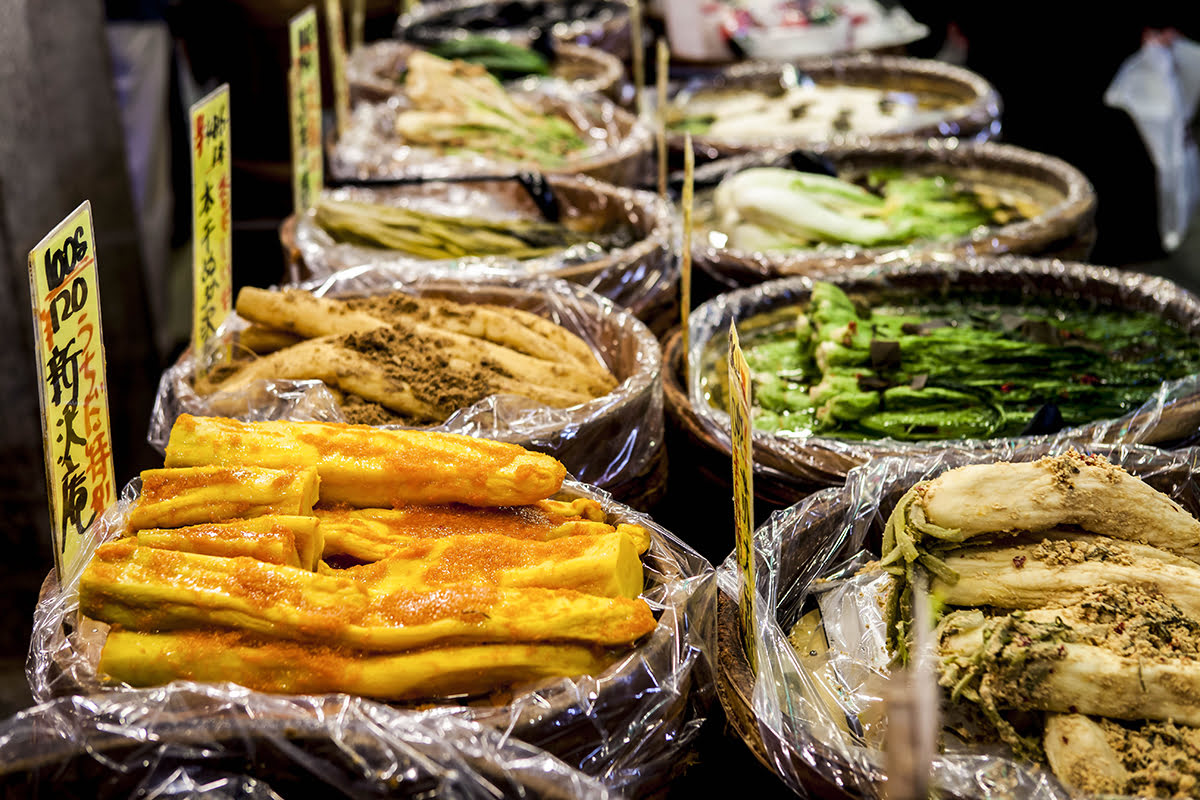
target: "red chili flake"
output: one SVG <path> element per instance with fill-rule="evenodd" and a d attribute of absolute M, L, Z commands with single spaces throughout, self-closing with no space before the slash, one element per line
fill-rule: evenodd
<path fill-rule="evenodd" d="M 1124 632 L 1125 628 L 1125 621 L 1121 621 L 1117 623 L 1114 629 L 1116 633 L 1120 634 Z"/>
<path fill-rule="evenodd" d="M 1013 564 L 1016 569 L 1022 569 L 1024 566 L 1027 560 L 1025 556 L 1015 556 L 1012 560 Z"/>
<path fill-rule="evenodd" d="M 1000 391 L 1004 393 L 1011 392 L 1015 387 L 1013 383 L 1007 382 L 1000 386 Z"/>
<path fill-rule="evenodd" d="M 1096 385 L 1100 383 L 1100 379 L 1094 375 L 1088 374 L 1077 377 L 1079 382 L 1086 385 Z"/>

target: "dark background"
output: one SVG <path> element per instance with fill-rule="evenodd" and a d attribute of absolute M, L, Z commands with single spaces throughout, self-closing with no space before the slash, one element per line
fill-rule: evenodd
<path fill-rule="evenodd" d="M 52 568 L 26 266 L 27 250 L 84 198 L 91 200 L 96 221 L 117 485 L 162 460 L 144 441 L 158 375 L 175 354 L 154 348 L 133 212 L 104 32 L 107 8 L 98 0 L 5 0 L 0 7 L 0 240 L 0 375 L 6 419 L 0 430 L 0 542 L 6 555 L 0 565 L 0 717 L 31 703 L 23 672 L 34 603 L 42 580 Z M 903 5 L 935 33 L 907 50 L 929 58 L 944 53 L 950 30 L 966 39 L 965 65 L 994 83 L 1004 102 L 1002 140 L 1066 159 L 1087 174 L 1098 192 L 1098 236 L 1091 262 L 1161 274 L 1194 290 L 1200 288 L 1200 232 L 1195 225 L 1179 250 L 1165 254 L 1158 241 L 1154 172 L 1136 131 L 1125 113 L 1105 106 L 1101 97 L 1122 62 L 1139 48 L 1145 28 L 1173 27 L 1200 41 L 1197 3 L 1123 3 L 1119 12 L 1095 3 L 954 3 L 917 1 Z M 286 19 L 307 3 L 207 1 L 110 3 L 111 17 L 165 15 L 198 85 L 232 84 L 236 285 L 270 286 L 284 276 L 277 227 L 290 208 L 285 82 Z M 667 498 L 654 511 L 657 518 L 716 563 L 732 550 L 732 511 L 724 489 L 711 490 L 683 459 L 673 459 Z M 671 792 L 680 795 L 733 779 L 745 779 L 764 795 L 785 791 L 738 743 L 730 748 L 718 713 L 701 738 L 704 763 L 689 770 Z M 186 258 L 188 239 L 187 162 L 177 158 L 174 246 Z M 373 4 L 366 39 L 389 35 L 395 3 Z M 172 96 L 175 148 L 186 148 L 178 90 Z"/>

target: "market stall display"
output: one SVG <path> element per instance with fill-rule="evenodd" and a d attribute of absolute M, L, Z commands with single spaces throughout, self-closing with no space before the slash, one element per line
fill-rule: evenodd
<path fill-rule="evenodd" d="M 625 186 L 639 179 L 652 139 L 649 129 L 633 115 L 596 96 L 581 96 L 546 85 L 525 89 L 508 89 L 481 65 L 443 59 L 423 50 L 408 57 L 403 92 L 382 103 L 358 104 L 342 136 L 330 146 L 328 177 L 333 180 L 509 174 L 520 169 L 540 170 L 552 174 L 585 174 Z"/>
<path fill-rule="evenodd" d="M 42 699 L 82 691 L 103 694 L 112 687 L 167 684 L 164 700 L 184 685 L 232 682 L 271 693 L 320 694 L 335 692 L 392 700 L 435 717 L 450 714 L 498 729 L 553 753 L 617 789 L 652 782 L 670 772 L 668 753 L 686 744 L 708 701 L 702 665 L 711 647 L 712 567 L 651 521 L 587 486 L 564 480 L 565 469 L 554 459 L 514 445 L 458 435 L 317 422 L 244 423 L 222 418 L 180 416 L 173 429 L 163 469 L 181 476 L 174 486 L 184 489 L 195 469 L 219 465 L 231 473 L 222 483 L 205 482 L 203 492 L 236 491 L 240 470 L 315 471 L 319 485 L 313 538 L 321 559 L 291 567 L 243 554 L 239 541 L 267 539 L 236 520 L 216 530 L 217 521 L 165 530 L 133 530 L 139 514 L 177 499 L 134 482 L 92 530 L 70 583 L 61 591 L 50 578 L 39 611 L 29 678 Z M 297 521 L 275 515 L 271 529 L 287 540 Z M 611 727 L 608 743 L 597 751 L 594 733 Z"/>
<path fill-rule="evenodd" d="M 964 140 L 987 140 L 999 133 L 1001 101 L 994 88 L 982 77 L 962 68 L 936 61 L 892 56 L 865 55 L 807 59 L 784 65 L 749 63 L 731 67 L 713 76 L 692 79 L 673 94 L 665 113 L 672 150 L 681 149 L 684 133 L 691 133 L 697 155 L 707 159 L 771 150 L 785 150 L 863 138 L 928 137 L 953 137 Z"/>
<path fill-rule="evenodd" d="M 1013 146 L 992 143 L 952 144 L 935 139 L 870 142 L 851 146 L 829 146 L 787 154 L 754 154 L 722 160 L 698 169 L 697 232 L 692 241 L 693 262 L 721 285 L 742 286 L 786 275 L 821 275 L 861 264 L 1007 253 L 1085 260 L 1094 241 L 1095 193 L 1085 176 L 1065 161 Z M 819 165 L 827 166 L 832 175 L 812 171 Z"/>
<path fill-rule="evenodd" d="M 481 36 L 472 36 L 462 40 L 450 40 L 430 47 L 431 52 L 443 58 L 457 58 L 482 64 L 503 81 L 532 87 L 547 81 L 579 94 L 599 93 L 616 101 L 625 69 L 617 57 L 598 49 L 566 44 L 557 44 L 551 57 L 530 48 Z M 350 54 L 347 63 L 347 75 L 352 101 L 382 102 L 403 91 L 408 58 L 415 49 L 413 45 L 393 40 L 381 40 L 367 44 Z"/>
<path fill-rule="evenodd" d="M 999 256 L 946 264 L 933 262 L 847 271 L 818 284 L 806 278 L 782 279 L 717 297 L 692 312 L 688 382 L 681 381 L 678 337 L 666 343 L 666 396 L 669 416 L 687 430 L 698 452 L 728 464 L 729 426 L 718 386 L 729 322 L 736 319 L 743 343 L 778 330 L 778 344 L 768 344 L 753 363 L 760 429 L 754 433 L 757 493 L 786 506 L 817 487 L 840 483 L 850 468 L 883 455 L 927 452 L 943 447 L 993 449 L 1016 437 L 1165 444 L 1191 436 L 1196 428 L 1198 374 L 1194 361 L 1200 300 L 1167 281 L 1079 264 Z M 1061 385 L 1038 385 L 1039 379 L 1053 380 L 1048 364 L 1059 357 L 1084 359 L 1096 373 L 1066 370 Z M 921 353 L 945 346 L 932 374 L 921 367 Z M 1140 360 L 1151 354 L 1160 360 L 1139 377 Z M 1096 358 L 1105 346 L 1121 342 L 1127 350 Z M 1022 359 L 1036 350 L 1049 359 L 1035 365 Z M 991 347 L 990 341 L 1010 350 L 1011 360 Z M 830 302 L 806 306 L 819 295 Z M 819 329 L 834 337 L 823 345 Z M 847 313 L 837 325 L 835 307 Z M 1167 324 L 1157 335 L 1144 333 Z"/>
<path fill-rule="evenodd" d="M 408 281 L 438 278 L 469 281 L 504 276 L 553 276 L 581 284 L 629 309 L 657 333 L 663 333 L 679 315 L 675 293 L 677 270 L 672 248 L 676 225 L 668 204 L 649 192 L 620 188 L 580 176 L 547 176 L 546 181 L 559 220 L 552 224 L 521 182 L 510 180 L 433 181 L 407 185 L 347 188 L 327 192 L 315 208 L 285 221 L 280 233 L 292 282 L 326 277 L 340 270 L 378 268 Z M 354 213 L 329 221 L 329 210 L 347 209 Z M 552 233 L 550 238 L 529 239 L 521 231 Z"/>
<path fill-rule="evenodd" d="M 824 490 L 771 519 L 755 536 L 758 559 L 777 568 L 759 572 L 758 675 L 751 673 L 736 638 L 736 603 L 721 595 L 719 685 L 731 719 L 753 749 L 794 789 L 857 797 L 878 797 L 883 764 L 878 739 L 887 723 L 883 700 L 900 642 L 910 628 L 908 581 L 925 580 L 944 605 L 933 611 L 942 618 L 928 651 L 908 651 L 910 659 L 930 657 L 943 693 L 945 726 L 931 776 L 936 790 L 961 798 L 1104 796 L 1185 796 L 1196 775 L 1188 753 L 1192 699 L 1179 693 L 1194 667 L 1190 641 L 1197 623 L 1186 589 L 1196 570 L 1191 542 L 1197 537 L 1196 450 L 1163 451 L 1137 446 L 1090 445 L 1080 453 L 1064 445 L 1004 446 L 991 453 L 945 450 L 918 456 L 881 458 L 851 472 L 845 487 Z M 720 570 L 723 592 L 734 585 L 731 563 Z"/>
<path fill-rule="evenodd" d="M 180 414 L 232 416 L 247 420 L 326 420 L 461 433 L 522 444 L 556 456 L 577 479 L 589 481 L 645 508 L 662 493 L 666 462 L 658 442 L 662 430 L 661 355 L 656 339 L 639 320 L 583 287 L 550 279 L 408 282 L 375 268 L 340 273 L 325 281 L 277 290 L 244 289 L 236 314 L 224 328 L 238 357 L 198 383 L 190 353 L 164 374 L 149 437 L 152 444 L 165 453 L 173 423 Z"/>

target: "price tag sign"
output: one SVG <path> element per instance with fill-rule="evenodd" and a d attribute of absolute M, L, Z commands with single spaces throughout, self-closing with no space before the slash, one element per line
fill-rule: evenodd
<path fill-rule="evenodd" d="M 227 83 L 190 107 L 193 219 L 193 317 L 192 350 L 196 360 L 197 375 L 203 377 L 214 360 L 219 363 L 228 359 L 228 345 L 220 352 L 210 352 L 209 345 L 216 331 L 232 310 L 232 227 L 231 204 L 230 96 Z"/>
<path fill-rule="evenodd" d="M 71 579 L 86 528 L 116 499 L 94 233 L 89 202 L 85 202 L 29 252 L 29 273 L 39 379 L 38 387 L 42 414 L 46 471 L 56 572 L 61 586 Z"/>
<path fill-rule="evenodd" d="M 323 167 L 319 49 L 316 10 L 311 6 L 290 20 L 289 29 L 291 63 L 289 69 L 289 114 L 291 123 L 292 145 L 294 210 L 299 214 L 308 209 L 323 189 Z"/>
<path fill-rule="evenodd" d="M 339 138 L 344 133 L 349 117 L 349 100 L 346 70 L 346 49 L 343 20 L 343 9 L 341 0 L 325 0 L 325 14 L 327 31 L 329 38 L 330 61 L 332 70 L 336 132 Z"/>
<path fill-rule="evenodd" d="M 735 550 L 742 577 L 741 595 L 739 599 L 739 619 L 744 649 L 752 669 L 756 668 L 756 639 L 754 606 L 756 597 L 753 552 L 753 465 L 751 425 L 751 386 L 749 369 L 742 353 L 735 325 L 731 321 L 729 335 L 728 380 L 728 410 L 731 422 L 733 496 L 735 531 Z"/>

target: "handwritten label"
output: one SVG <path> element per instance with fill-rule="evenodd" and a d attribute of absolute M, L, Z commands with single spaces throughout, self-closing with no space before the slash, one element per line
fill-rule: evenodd
<path fill-rule="evenodd" d="M 192 350 L 196 360 L 197 375 L 203 377 L 214 360 L 219 363 L 228 359 L 228 345 L 223 346 L 220 351 L 212 351 L 209 346 L 217 330 L 232 310 L 232 249 L 230 107 L 229 85 L 224 84 L 192 106 L 190 111 L 193 217 L 193 317 Z"/>
<path fill-rule="evenodd" d="M 682 245 L 680 256 L 680 299 L 682 323 L 682 339 L 684 371 L 684 380 L 688 379 L 687 366 L 689 362 L 690 342 L 689 322 L 691 306 L 692 263 L 691 242 L 693 227 L 694 185 L 694 155 L 691 137 L 688 133 L 685 138 L 684 167 L 684 179 L 681 200 L 683 222 Z"/>
<path fill-rule="evenodd" d="M 310 6 L 290 20 L 289 29 L 291 63 L 289 69 L 289 114 L 291 122 L 294 208 L 298 214 L 310 207 L 323 188 L 323 167 L 319 49 L 316 9 Z"/>
<path fill-rule="evenodd" d="M 735 550 L 742 577 L 742 585 L 739 607 L 740 625 L 744 648 L 752 670 L 756 665 L 755 602 L 755 574 L 753 556 L 753 465 L 751 425 L 751 395 L 750 372 L 741 350 L 735 325 L 731 321 L 729 333 L 728 379 L 729 387 L 728 409 L 731 425 L 733 500 L 735 528 Z"/>
<path fill-rule="evenodd" d="M 349 117 L 349 99 L 346 69 L 346 47 L 343 20 L 343 9 L 341 0 L 326 0 L 324 4 L 327 30 L 329 41 L 330 61 L 332 72 L 332 82 L 334 93 L 335 122 L 337 135 L 341 137 L 345 130 Z"/>
<path fill-rule="evenodd" d="M 89 202 L 84 202 L 29 253 L 29 275 L 40 381 L 38 385 L 42 414 L 47 482 L 56 572 L 61 586 L 73 577 L 85 530 L 116 499 L 94 234 Z"/>

